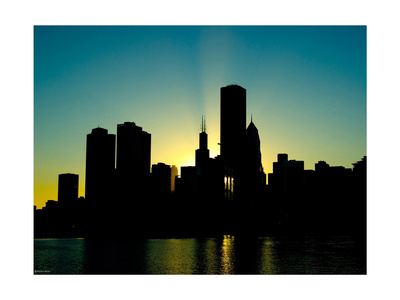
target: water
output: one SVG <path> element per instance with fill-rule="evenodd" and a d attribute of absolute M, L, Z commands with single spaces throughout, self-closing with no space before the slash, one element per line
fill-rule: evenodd
<path fill-rule="evenodd" d="M 231 236 L 225 236 L 220 238 L 194 239 L 152 239 L 135 241 L 113 240 L 59 239 L 34 239 L 34 274 L 40 274 L 366 274 L 366 268 L 365 245 L 351 237 L 276 237 L 246 238 Z"/>

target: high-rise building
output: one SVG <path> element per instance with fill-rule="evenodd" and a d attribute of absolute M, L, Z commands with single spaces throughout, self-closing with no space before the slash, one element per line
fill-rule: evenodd
<path fill-rule="evenodd" d="M 115 168 L 115 134 L 108 134 L 108 129 L 98 128 L 94 128 L 91 133 L 87 135 L 86 164 L 86 172 L 85 195 L 87 200 L 96 200 L 107 195 L 112 190 L 112 179 Z"/>
<path fill-rule="evenodd" d="M 196 150 L 195 155 L 195 163 L 197 170 L 198 175 L 202 175 L 206 170 L 209 159 L 208 138 L 206 131 L 205 119 L 202 119 L 201 133 L 199 135 L 199 149 Z"/>
<path fill-rule="evenodd" d="M 121 174 L 131 177 L 140 177 L 148 175 L 150 173 L 151 147 L 151 135 L 143 130 L 133 122 L 126 122 L 123 124 L 117 124 L 117 171 Z"/>
<path fill-rule="evenodd" d="M 77 200 L 78 198 L 79 175 L 75 174 L 68 173 L 64 174 L 59 174 L 58 187 L 58 202 L 62 205 L 68 205 Z"/>
<path fill-rule="evenodd" d="M 257 127 L 254 124 L 252 120 L 251 121 L 246 131 L 246 157 L 247 161 L 246 166 L 257 172 L 262 172 L 263 170 L 261 158 L 260 144 L 260 140 Z"/>
<path fill-rule="evenodd" d="M 160 195 L 168 195 L 171 191 L 171 166 L 163 163 L 159 163 L 157 164 L 153 164 L 152 167 L 152 180 L 154 187 L 154 189 L 158 191 Z"/>
<path fill-rule="evenodd" d="M 261 195 L 263 188 L 265 188 L 266 180 L 266 174 L 264 173 L 261 159 L 260 142 L 258 131 L 252 120 L 251 121 L 246 131 L 246 154 L 245 175 L 246 183 L 247 195 L 251 195 L 251 197 L 255 197 L 255 195 Z"/>
<path fill-rule="evenodd" d="M 242 197 L 245 160 L 246 144 L 246 91 L 243 87 L 236 85 L 230 85 L 221 88 L 221 98 L 220 151 L 221 158 L 224 166 L 225 198 L 229 200 L 240 200 Z"/>
<path fill-rule="evenodd" d="M 243 159 L 245 150 L 246 122 L 246 91 L 243 87 L 236 85 L 230 85 L 221 88 L 221 104 L 220 147 L 221 156 L 226 165 L 233 167 L 239 164 Z"/>
<path fill-rule="evenodd" d="M 181 166 L 181 168 L 180 177 L 176 179 L 176 190 L 180 195 L 184 195 L 188 199 L 192 199 L 196 196 L 198 195 L 198 189 L 199 191 L 198 182 L 198 178 L 196 168 L 195 166 Z"/>
<path fill-rule="evenodd" d="M 127 206 L 130 200 L 143 198 L 147 195 L 149 187 L 149 181 L 151 161 L 151 135 L 143 130 L 133 122 L 125 122 L 125 123 L 117 125 L 117 153 L 116 162 L 117 184 L 117 189 L 120 197 Z"/>

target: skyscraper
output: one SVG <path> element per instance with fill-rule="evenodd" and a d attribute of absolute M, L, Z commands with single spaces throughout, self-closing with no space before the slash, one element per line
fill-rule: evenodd
<path fill-rule="evenodd" d="M 238 165 L 243 158 L 245 150 L 246 120 L 246 91 L 243 87 L 236 85 L 230 85 L 221 88 L 221 106 L 220 144 L 221 156 L 226 165 L 234 167 Z"/>
<path fill-rule="evenodd" d="M 112 188 L 112 179 L 115 168 L 115 134 L 108 134 L 108 129 L 98 128 L 94 128 L 91 133 L 87 135 L 86 164 L 86 182 L 85 193 L 86 199 L 92 201 L 104 197 L 110 193 Z"/>
<path fill-rule="evenodd" d="M 117 124 L 117 171 L 125 175 L 135 177 L 148 175 L 150 172 L 151 146 L 151 135 L 143 130 L 133 122 L 124 122 L 124 124 Z"/>
<path fill-rule="evenodd" d="M 158 191 L 159 195 L 166 196 L 170 194 L 171 192 L 171 166 L 163 163 L 159 163 L 157 164 L 153 164 L 152 167 L 152 181 L 154 189 Z"/>
<path fill-rule="evenodd" d="M 196 150 L 195 155 L 195 163 L 197 170 L 198 174 L 201 175 L 204 173 L 208 163 L 209 157 L 208 141 L 208 137 L 206 131 L 205 119 L 202 119 L 201 133 L 199 135 L 199 149 Z"/>
<path fill-rule="evenodd" d="M 238 200 L 242 197 L 244 169 L 245 162 L 246 140 L 246 91 L 243 87 L 236 85 L 230 85 L 221 88 L 221 101 L 220 150 L 221 157 L 224 167 L 225 194 L 227 199 Z"/>
<path fill-rule="evenodd" d="M 151 135 L 143 130 L 133 122 L 125 122 L 122 124 L 117 124 L 117 149 L 116 168 L 118 179 L 118 189 L 122 198 L 131 199 L 135 197 L 139 197 L 139 194 L 145 192 L 144 185 L 150 174 L 151 152 Z"/>
<path fill-rule="evenodd" d="M 251 201 L 258 199 L 263 196 L 263 191 L 265 190 L 266 178 L 266 174 L 264 173 L 261 158 L 260 144 L 260 140 L 257 127 L 254 124 L 252 119 L 246 131 L 246 159 L 245 170 L 246 190 L 246 194 L 247 198 Z"/>

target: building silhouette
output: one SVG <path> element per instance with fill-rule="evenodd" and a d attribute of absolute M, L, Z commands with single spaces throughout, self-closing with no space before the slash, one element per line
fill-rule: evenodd
<path fill-rule="evenodd" d="M 194 166 L 181 166 L 181 168 L 180 177 L 176 178 L 176 190 L 178 194 L 181 198 L 185 198 L 186 197 L 189 199 L 194 197 L 197 195 L 199 188 L 199 184 L 196 167 Z"/>
<path fill-rule="evenodd" d="M 35 209 L 34 216 L 34 234 L 35 238 L 40 237 L 49 237 L 56 236 L 60 230 L 60 222 L 61 218 L 60 207 L 59 202 L 54 200 L 47 200 L 45 206 L 41 209 Z"/>
<path fill-rule="evenodd" d="M 246 91 L 243 87 L 236 85 L 230 85 L 221 88 L 220 93 L 220 153 L 224 168 L 225 195 L 228 200 L 239 200 L 242 198 L 243 182 L 243 172 L 246 147 Z"/>
<path fill-rule="evenodd" d="M 117 171 L 126 175 L 139 176 L 144 176 L 150 174 L 151 146 L 151 135 L 143 130 L 133 122 L 125 122 L 122 124 L 117 124 Z"/>
<path fill-rule="evenodd" d="M 45 207 L 42 208 L 42 211 L 47 214 L 53 214 L 53 215 L 59 212 L 60 208 L 60 203 L 58 201 L 54 200 L 49 200 L 45 202 Z"/>
<path fill-rule="evenodd" d="M 74 202 L 78 199 L 78 197 L 79 175 L 75 174 L 68 173 L 64 174 L 59 174 L 58 183 L 58 201 L 61 205 L 65 206 Z"/>
<path fill-rule="evenodd" d="M 159 163 L 157 164 L 153 164 L 152 167 L 151 181 L 153 186 L 156 191 L 158 199 L 159 198 L 168 198 L 171 192 L 171 166 L 164 163 Z"/>
<path fill-rule="evenodd" d="M 116 138 L 115 134 L 109 134 L 107 129 L 98 127 L 93 129 L 90 134 L 87 134 L 86 149 L 86 166 L 85 189 L 85 199 L 83 225 L 88 234 L 93 234 L 96 232 L 104 233 L 105 222 L 110 210 L 110 199 L 113 198 L 115 190 L 115 150 Z"/>
<path fill-rule="evenodd" d="M 353 224 L 350 225 L 355 229 L 356 233 L 365 238 L 366 241 L 367 231 L 367 157 L 365 156 L 360 160 L 353 164 L 353 181 L 354 191 L 352 195 L 354 205 L 350 209 L 353 214 Z"/>
<path fill-rule="evenodd" d="M 304 181 L 304 161 L 288 160 L 288 155 L 283 153 L 277 155 L 277 162 L 273 162 L 273 173 L 268 174 L 268 184 L 273 191 L 278 194 L 282 195 L 293 194 L 300 191 L 299 189 Z"/>
<path fill-rule="evenodd" d="M 191 199 L 195 202 L 197 201 L 206 204 L 215 203 L 224 199 L 224 168 L 219 155 L 217 158 L 210 158 L 208 146 L 208 136 L 206 132 L 205 118 L 202 118 L 201 129 L 199 135 L 199 147 L 195 152 L 195 166 L 181 166 L 181 175 L 177 178 L 176 183 L 177 195 L 181 198 Z"/>
<path fill-rule="evenodd" d="M 99 128 L 95 128 L 87 135 L 86 154 L 86 167 L 85 190 L 85 198 L 89 201 L 98 201 L 111 196 L 113 184 L 113 179 L 115 168 L 115 134 L 108 134 L 108 129 Z"/>
<path fill-rule="evenodd" d="M 252 119 L 246 131 L 246 161 L 244 171 L 245 169 L 245 175 L 244 179 L 245 183 L 245 195 L 248 202 L 257 202 L 263 200 L 265 197 L 266 179 L 266 175 L 264 172 L 261 159 L 260 140 L 258 130 Z"/>
<path fill-rule="evenodd" d="M 179 177 L 177 167 L 161 163 L 151 165 L 151 135 L 133 122 L 127 122 L 117 125 L 117 135 L 109 134 L 105 128 L 95 128 L 87 135 L 86 162 L 86 198 L 78 198 L 79 174 L 59 174 L 58 201 L 48 200 L 44 209 L 34 209 L 35 236 L 47 237 L 54 236 L 63 237 L 74 236 L 97 237 L 163 237 L 180 236 L 189 237 L 216 236 L 224 234 L 253 235 L 262 236 L 268 234 L 352 234 L 366 237 L 366 157 L 353 164 L 353 170 L 339 166 L 331 166 L 322 160 L 315 164 L 315 170 L 304 170 L 304 161 L 289 160 L 287 153 L 279 153 L 273 165 L 273 173 L 268 174 L 268 187 L 262 163 L 259 132 L 252 118 L 246 129 L 246 89 L 237 85 L 221 87 L 220 156 L 210 158 L 205 118 L 202 119 L 199 137 L 199 147 L 195 151 L 195 166 L 182 166 Z"/>
<path fill-rule="evenodd" d="M 200 131 L 199 138 L 199 147 L 200 148 L 195 151 L 195 163 L 197 170 L 197 174 L 201 175 L 205 173 L 208 167 L 209 161 L 210 156 L 209 158 L 208 140 L 208 136 L 206 132 L 206 126 L 205 121 L 202 117 L 201 133 Z"/>
<path fill-rule="evenodd" d="M 220 153 L 226 165 L 233 167 L 239 165 L 244 155 L 245 149 L 246 117 L 246 91 L 243 87 L 236 85 L 230 85 L 221 88 L 220 101 L 221 99 L 220 131 L 220 143 L 221 149 Z"/>
<path fill-rule="evenodd" d="M 117 124 L 117 148 L 116 167 L 118 186 L 117 188 L 119 193 L 120 198 L 125 198 L 125 200 L 131 200 L 135 198 L 141 197 L 141 190 L 147 182 L 150 174 L 151 158 L 151 135 L 143 130 L 133 122 L 125 122 L 122 124 Z"/>
<path fill-rule="evenodd" d="M 367 171 L 367 158 L 365 155 L 361 160 L 355 163 L 353 163 L 353 172 L 355 177 L 360 180 L 362 185 L 365 185 L 366 181 Z"/>

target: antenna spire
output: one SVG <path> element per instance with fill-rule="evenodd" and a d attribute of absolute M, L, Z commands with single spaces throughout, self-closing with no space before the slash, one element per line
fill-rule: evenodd
<path fill-rule="evenodd" d="M 206 130 L 206 122 L 204 116 L 202 116 L 202 117 L 201 132 L 205 132 Z"/>

